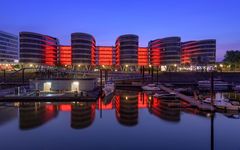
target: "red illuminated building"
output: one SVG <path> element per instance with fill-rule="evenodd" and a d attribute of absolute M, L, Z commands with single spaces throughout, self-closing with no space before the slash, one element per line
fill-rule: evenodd
<path fill-rule="evenodd" d="M 111 46 L 97 46 L 97 48 L 96 48 L 98 52 L 98 59 L 99 65 L 111 66 L 114 65 L 114 54 L 115 48 Z"/>
<path fill-rule="evenodd" d="M 149 60 L 148 55 L 148 48 L 146 47 L 139 47 L 138 50 L 138 66 L 147 66 L 148 64 L 148 58 Z"/>
<path fill-rule="evenodd" d="M 215 63 L 216 53 L 216 40 L 212 39 L 208 40 L 195 41 L 185 42 L 181 43 L 181 37 L 170 37 L 153 40 L 149 42 L 148 47 L 139 47 L 138 37 L 137 35 L 129 34 L 123 35 L 118 37 L 114 46 L 96 46 L 95 38 L 91 34 L 75 32 L 71 34 L 71 46 L 60 46 L 58 41 L 59 40 L 53 37 L 36 33 L 28 32 L 20 32 L 20 63 L 25 64 L 41 65 L 54 66 L 57 64 L 64 66 L 72 65 L 81 67 L 81 65 L 88 69 L 95 67 L 96 65 L 105 66 L 115 66 L 120 68 L 123 70 L 137 70 L 137 66 L 148 66 L 150 65 L 158 67 L 176 66 L 180 64 L 186 64 L 195 65 L 200 61 L 204 62 L 207 64 L 211 64 Z"/>
<path fill-rule="evenodd" d="M 72 51 L 71 46 L 60 46 L 59 50 L 60 64 L 61 65 L 72 65 Z"/>
<path fill-rule="evenodd" d="M 149 42 L 150 60 L 151 65 L 155 66 L 166 65 L 176 65 L 180 64 L 181 48 L 181 38 L 179 37 L 166 37 L 168 38 L 157 39 Z"/>
<path fill-rule="evenodd" d="M 57 64 L 57 54 L 58 46 L 59 44 L 58 39 L 55 38 L 50 36 L 31 32 L 20 32 L 20 62 L 25 64 L 29 64 L 44 65 L 53 66 Z"/>

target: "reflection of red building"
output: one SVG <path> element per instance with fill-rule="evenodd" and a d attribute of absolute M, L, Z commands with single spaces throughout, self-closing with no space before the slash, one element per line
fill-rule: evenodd
<path fill-rule="evenodd" d="M 98 109 L 106 110 L 110 110 L 114 108 L 113 106 L 113 102 L 112 99 L 109 103 L 105 103 L 103 100 L 102 101 L 100 97 L 98 100 Z"/>
<path fill-rule="evenodd" d="M 62 111 L 71 111 L 71 104 L 59 104 L 59 110 Z"/>
<path fill-rule="evenodd" d="M 60 46 L 59 53 L 60 51 L 59 55 L 60 59 L 60 65 L 72 65 L 72 51 L 71 46 Z"/>
<path fill-rule="evenodd" d="M 139 92 L 138 95 L 138 108 L 147 108 L 148 104 L 147 101 L 148 103 L 148 99 L 151 97 L 147 97 L 149 96 L 145 93 Z"/>
<path fill-rule="evenodd" d="M 109 66 L 113 65 L 113 55 L 114 47 L 110 46 L 98 46 L 97 49 L 99 54 L 98 57 L 99 61 L 99 65 L 104 65 Z"/>
<path fill-rule="evenodd" d="M 138 66 L 147 66 L 148 64 L 148 48 L 146 47 L 139 47 L 138 50 Z"/>

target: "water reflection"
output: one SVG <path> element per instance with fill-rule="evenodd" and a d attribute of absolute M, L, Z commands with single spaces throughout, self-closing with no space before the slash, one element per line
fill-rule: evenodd
<path fill-rule="evenodd" d="M 19 104 L 19 128 L 23 130 L 25 130 L 35 128 L 40 126 L 44 124 L 57 116 L 58 113 L 57 108 L 55 105 L 47 105 L 46 103 L 34 102 L 36 103 L 22 102 L 20 103 Z"/>
<path fill-rule="evenodd" d="M 40 145 L 46 144 L 52 148 L 57 144 L 50 143 L 54 139 L 59 140 L 60 149 L 66 145 L 65 149 L 71 149 L 78 146 L 78 142 L 81 141 L 81 145 L 86 149 L 96 149 L 96 144 L 101 149 L 106 148 L 106 145 L 113 147 L 119 147 L 119 149 L 182 149 L 229 149 L 233 149 L 239 145 L 237 140 L 240 136 L 237 132 L 239 123 L 237 119 L 230 119 L 221 114 L 216 114 L 209 112 L 204 112 L 191 107 L 187 104 L 178 100 L 171 100 L 157 99 L 146 93 L 134 91 L 117 91 L 115 95 L 111 101 L 105 101 L 100 98 L 97 102 L 91 103 L 84 102 L 58 103 L 32 102 L 16 103 L 16 105 L 6 106 L 0 107 L 0 130 L 3 136 L 7 133 L 12 138 L 2 138 L 4 145 L 2 149 L 7 149 L 12 145 L 4 144 L 12 140 L 15 144 L 17 141 L 23 150 L 25 147 L 20 145 L 26 145 L 33 149 L 38 143 L 39 149 L 45 149 Z M 118 142 L 123 139 L 126 141 L 133 139 L 130 143 L 123 144 Z M 22 131 L 29 130 L 33 132 L 21 132 L 25 134 L 18 134 Z M 227 116 L 237 118 L 236 114 Z M 106 144 L 100 139 L 104 139 L 109 144 Z M 100 118 L 99 116 L 100 112 L 104 112 Z M 144 142 L 138 142 L 144 137 Z M 14 130 L 15 126 L 17 130 L 19 126 L 20 131 Z M 10 126 L 3 126 L 8 122 Z M 34 144 L 25 144 L 26 141 Z M 70 137 L 63 140 L 62 137 Z M 175 146 L 171 142 L 176 143 Z"/>
<path fill-rule="evenodd" d="M 116 114 L 117 120 L 118 120 L 120 124 L 128 126 L 132 126 L 137 125 L 138 121 L 138 93 L 136 92 L 118 92 L 117 97 L 116 95 L 115 106 Z"/>
<path fill-rule="evenodd" d="M 96 104 L 94 103 L 90 103 L 82 102 L 80 103 L 75 103 L 71 104 L 71 127 L 75 129 L 80 129 L 88 127 L 93 123 L 95 116 L 95 110 Z"/>
<path fill-rule="evenodd" d="M 153 98 L 154 99 L 150 102 L 151 106 L 150 104 L 149 112 L 162 119 L 168 121 L 175 122 L 179 122 L 180 120 L 180 100 L 176 99 L 177 100 L 163 100 L 165 99 L 160 100 Z"/>
<path fill-rule="evenodd" d="M 0 107 L 0 126 L 4 125 L 14 119 L 17 118 L 17 114 L 18 112 L 17 108 L 13 107 Z"/>
<path fill-rule="evenodd" d="M 206 117 L 209 117 L 209 113 L 200 111 L 197 109 L 189 107 L 183 107 L 188 105 L 177 99 L 175 100 L 167 100 L 154 98 L 154 97 L 143 92 L 131 91 L 126 91 L 118 90 L 112 100 L 108 101 L 104 101 L 104 99 L 99 98 L 98 102 L 83 102 L 61 103 L 32 102 L 22 102 L 18 104 L 19 112 L 19 128 L 23 130 L 36 128 L 48 122 L 58 116 L 59 111 L 70 112 L 71 128 L 78 129 L 86 128 L 91 126 L 95 120 L 96 114 L 96 110 L 100 110 L 100 118 L 105 116 L 102 116 L 102 111 L 115 110 L 115 116 L 119 124 L 126 126 L 136 126 L 139 122 L 139 109 L 147 109 L 149 113 L 159 118 L 164 121 L 178 123 L 181 119 L 181 111 Z M 3 112 L 10 119 L 12 117 L 17 117 L 17 112 L 15 107 L 10 107 L 16 112 L 9 113 Z M 6 120 L 1 114 L 0 116 L 0 124 Z M 0 111 L 4 111 L 1 108 Z"/>

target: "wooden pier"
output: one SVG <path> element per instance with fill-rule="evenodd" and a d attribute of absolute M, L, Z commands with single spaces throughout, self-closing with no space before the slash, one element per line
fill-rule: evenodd
<path fill-rule="evenodd" d="M 240 110 L 240 106 L 229 105 L 221 108 L 217 108 L 209 104 L 203 103 L 193 98 L 180 93 L 173 90 L 162 85 L 160 85 L 160 88 L 165 91 L 171 93 L 171 92 L 175 93 L 177 97 L 178 97 L 184 101 L 189 103 L 192 107 L 196 107 L 200 110 L 207 111 L 211 111 L 224 112 L 222 111 L 229 112 L 239 112 Z"/>
<path fill-rule="evenodd" d="M 97 97 L 75 97 L 71 96 L 57 97 L 43 97 L 41 96 L 37 97 L 33 97 L 25 96 L 27 97 L 21 96 L 14 96 L 10 97 L 0 97 L 0 102 L 95 102 L 97 101 Z"/>
<path fill-rule="evenodd" d="M 206 111 L 215 111 L 215 108 L 212 106 L 208 104 L 202 103 L 193 98 L 180 93 L 173 90 L 162 85 L 160 85 L 160 88 L 165 91 L 169 93 L 175 93 L 177 97 L 178 97 L 184 101 L 188 102 L 192 107 L 196 107 L 201 110 Z"/>

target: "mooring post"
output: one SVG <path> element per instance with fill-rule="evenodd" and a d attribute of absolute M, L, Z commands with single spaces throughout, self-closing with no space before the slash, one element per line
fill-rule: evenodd
<path fill-rule="evenodd" d="M 213 71 L 211 71 L 211 104 L 213 107 L 214 103 L 214 99 L 213 101 L 214 95 L 214 78 Z"/>
<path fill-rule="evenodd" d="M 214 143 L 215 145 L 214 140 L 214 115 L 215 114 L 211 113 L 211 150 L 214 150 L 214 146 L 215 148 Z"/>
<path fill-rule="evenodd" d="M 107 80 L 107 70 L 104 70 L 105 75 L 104 73 L 105 77 L 105 84 Z"/>
<path fill-rule="evenodd" d="M 6 80 L 6 70 L 4 68 L 3 73 L 3 81 L 5 84 Z"/>
<path fill-rule="evenodd" d="M 154 81 L 154 76 L 153 75 L 154 69 L 153 65 L 151 68 L 151 72 L 152 84 Z"/>
<path fill-rule="evenodd" d="M 47 77 L 49 80 L 50 76 L 50 72 L 48 68 L 47 70 Z"/>
<path fill-rule="evenodd" d="M 145 76 L 145 69 L 143 65 L 142 70 L 142 78 L 144 84 Z"/>
<path fill-rule="evenodd" d="M 25 68 L 22 68 L 22 82 L 24 85 L 25 72 Z"/>
<path fill-rule="evenodd" d="M 101 93 L 102 95 L 102 69 L 100 69 L 100 83 Z"/>

